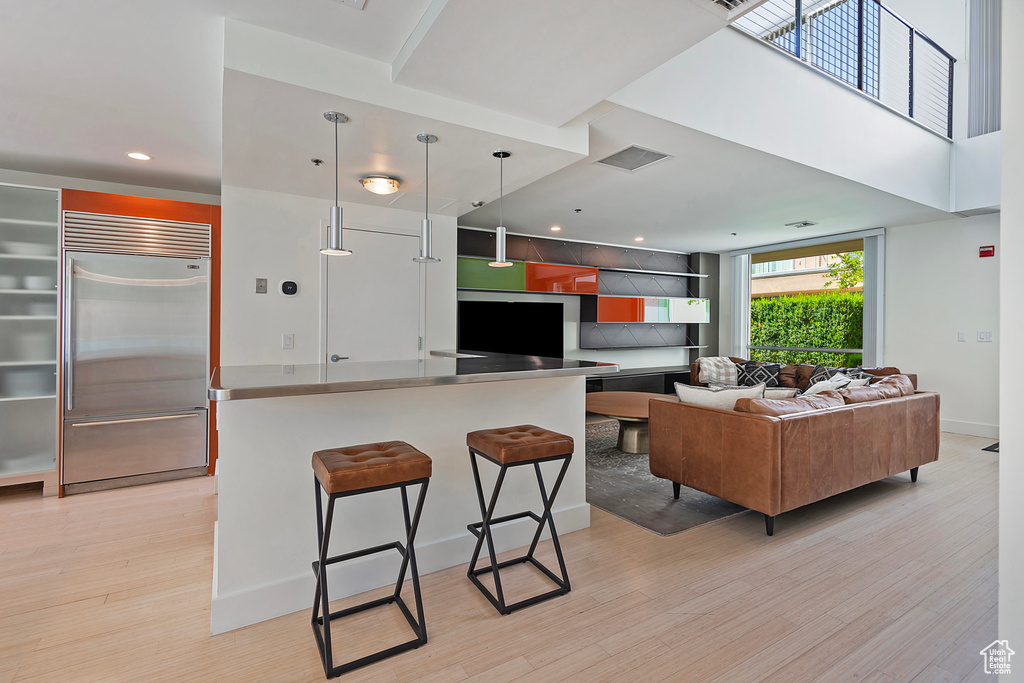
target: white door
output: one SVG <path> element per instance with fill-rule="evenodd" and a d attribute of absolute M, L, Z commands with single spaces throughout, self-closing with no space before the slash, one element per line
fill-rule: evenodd
<path fill-rule="evenodd" d="M 417 359 L 420 355 L 419 344 L 422 302 L 420 265 L 412 260 L 418 253 L 418 237 L 412 236 L 345 229 L 344 246 L 354 252 L 351 256 L 326 256 L 326 361 L 330 367 L 335 356 L 350 362 Z"/>

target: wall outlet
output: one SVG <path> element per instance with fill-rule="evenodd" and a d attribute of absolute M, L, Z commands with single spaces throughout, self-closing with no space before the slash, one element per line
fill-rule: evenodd
<path fill-rule="evenodd" d="M 960 342 L 966 342 L 966 332 L 962 331 L 958 331 L 957 334 L 957 341 Z"/>
<path fill-rule="evenodd" d="M 993 342 L 993 331 L 978 331 L 978 342 Z"/>
<path fill-rule="evenodd" d="M 282 349 L 294 349 L 294 334 L 288 333 L 282 335 Z"/>
<path fill-rule="evenodd" d="M 266 294 L 268 290 L 268 280 L 265 278 L 256 278 L 255 285 L 255 293 L 260 294 Z"/>

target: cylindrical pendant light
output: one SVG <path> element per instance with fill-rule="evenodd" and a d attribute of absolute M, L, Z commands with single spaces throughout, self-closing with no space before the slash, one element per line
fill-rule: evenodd
<path fill-rule="evenodd" d="M 503 191 L 503 160 L 511 156 L 510 152 L 506 150 L 495 150 L 492 155 L 499 159 L 500 168 L 499 203 L 499 225 L 496 229 L 496 260 L 487 264 L 492 267 L 509 267 L 515 264 L 506 260 L 506 229 L 503 225 L 502 209 Z"/>
<path fill-rule="evenodd" d="M 339 171 L 338 132 L 338 124 L 347 122 L 348 118 L 345 114 L 334 111 L 328 111 L 323 114 L 325 119 L 334 123 L 335 133 L 335 202 L 330 211 L 330 224 L 328 236 L 328 247 L 320 250 L 321 254 L 343 256 L 351 255 L 352 251 L 343 248 L 342 239 L 342 209 L 338 203 L 338 175 Z"/>
<path fill-rule="evenodd" d="M 413 259 L 416 262 L 425 263 L 438 262 L 442 259 L 434 257 L 432 253 L 432 224 L 429 218 L 429 146 L 438 140 L 437 136 L 427 133 L 417 134 L 417 140 L 425 144 L 425 207 L 424 218 L 421 225 L 420 244 L 419 256 Z"/>

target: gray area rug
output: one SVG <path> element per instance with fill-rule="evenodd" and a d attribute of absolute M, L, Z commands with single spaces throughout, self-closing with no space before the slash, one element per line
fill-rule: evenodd
<path fill-rule="evenodd" d="M 627 454 L 617 449 L 618 424 L 615 420 L 586 424 L 586 467 L 587 501 L 597 507 L 643 528 L 664 536 L 670 535 L 745 511 L 745 508 L 693 489 L 682 487 L 679 501 L 673 498 L 672 483 L 650 474 L 648 454 Z"/>

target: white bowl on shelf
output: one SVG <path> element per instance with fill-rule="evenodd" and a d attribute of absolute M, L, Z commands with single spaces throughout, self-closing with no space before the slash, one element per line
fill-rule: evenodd
<path fill-rule="evenodd" d="M 6 253 L 14 255 L 31 256 L 51 256 L 56 254 L 56 245 L 52 244 L 29 242 L 5 242 L 2 247 Z"/>
<path fill-rule="evenodd" d="M 0 274 L 0 290 L 10 290 L 19 288 L 20 279 L 17 276 L 4 274 Z"/>
<path fill-rule="evenodd" d="M 56 285 L 56 277 L 49 275 L 31 275 L 23 277 L 24 288 L 30 290 L 42 291 L 55 289 Z"/>

